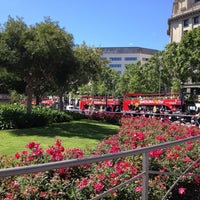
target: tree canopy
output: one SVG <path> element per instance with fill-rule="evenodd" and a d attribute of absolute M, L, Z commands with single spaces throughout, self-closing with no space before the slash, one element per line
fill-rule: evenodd
<path fill-rule="evenodd" d="M 166 45 L 165 49 L 153 55 L 144 65 L 139 64 L 130 64 L 126 69 L 124 73 L 121 77 L 119 82 L 118 89 L 122 92 L 120 93 L 135 92 L 153 93 L 162 92 L 180 92 L 181 83 L 189 82 L 200 82 L 200 51 L 199 47 L 200 43 L 200 27 L 198 27 L 184 34 L 180 42 L 178 43 L 173 42 Z"/>
<path fill-rule="evenodd" d="M 26 83 L 27 105 L 27 112 L 31 112 L 31 106 L 32 98 L 34 93 L 39 95 L 43 88 L 48 90 L 49 86 L 54 89 L 54 93 L 58 93 L 61 98 L 65 91 L 69 91 L 73 87 L 77 87 L 94 79 L 101 70 L 102 65 L 100 59 L 101 53 L 97 50 L 86 46 L 86 44 L 76 48 L 73 42 L 73 35 L 68 33 L 62 28 L 59 26 L 58 22 L 54 22 L 49 18 L 45 18 L 43 22 L 37 23 L 35 25 L 27 26 L 21 17 L 16 19 L 9 17 L 7 21 L 2 28 L 0 34 L 0 67 L 6 67 L 7 71 L 14 74 Z"/>
<path fill-rule="evenodd" d="M 164 50 L 155 54 L 143 65 L 139 62 L 127 65 L 124 72 L 121 76 L 114 70 L 109 67 L 107 61 L 101 59 L 102 53 L 101 49 L 87 46 L 85 42 L 80 45 L 75 45 L 73 41 L 73 35 L 69 33 L 63 28 L 60 27 L 58 22 L 54 22 L 49 18 L 44 18 L 44 21 L 29 26 L 24 22 L 22 18 L 17 17 L 16 19 L 9 17 L 7 22 L 1 27 L 0 34 L 0 62 L 1 80 L 0 85 L 4 90 L 15 89 L 20 92 L 24 92 L 26 85 L 27 105 L 27 112 L 31 112 L 31 103 L 33 95 L 38 96 L 48 93 L 59 95 L 61 100 L 64 94 L 73 91 L 78 91 L 82 94 L 102 95 L 106 94 L 119 96 L 128 93 L 138 92 L 143 93 L 153 93 L 175 91 L 180 91 L 181 82 L 185 82 L 189 80 L 193 82 L 200 82 L 200 27 L 194 29 L 185 33 L 179 43 L 171 43 L 167 45 Z"/>

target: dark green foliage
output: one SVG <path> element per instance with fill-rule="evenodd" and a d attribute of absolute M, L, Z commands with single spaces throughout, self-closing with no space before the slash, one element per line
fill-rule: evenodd
<path fill-rule="evenodd" d="M 70 111 L 64 111 L 70 116 L 72 116 L 70 117 L 74 120 L 79 120 L 85 118 L 87 118 L 83 113 Z"/>
<path fill-rule="evenodd" d="M 39 107 L 34 107 L 31 113 L 27 113 L 26 111 L 26 107 L 25 107 L 21 105 L 0 105 L 0 129 L 11 129 L 15 128 L 19 129 L 23 128 L 38 127 L 45 126 L 54 123 L 64 122 L 68 122 L 73 119 L 73 116 L 72 116 L 65 112 L 62 112 L 58 110 L 50 109 Z"/>
<path fill-rule="evenodd" d="M 181 200 L 200 200 L 200 195 L 193 195 L 196 194 L 200 194 L 200 188 L 198 184 L 190 183 L 186 181 L 180 184 L 178 183 L 175 188 L 174 188 L 172 192 L 172 197 L 168 199 L 171 200 L 176 200 L 180 199 L 180 194 L 178 194 L 178 188 L 181 187 L 186 188 L 186 194 L 185 192 L 182 196 L 181 194 Z"/>

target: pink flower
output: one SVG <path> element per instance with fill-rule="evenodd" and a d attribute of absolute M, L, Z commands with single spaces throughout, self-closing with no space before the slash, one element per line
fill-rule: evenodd
<path fill-rule="evenodd" d="M 107 177 L 103 174 L 99 174 L 98 177 L 100 180 L 103 180 Z"/>
<path fill-rule="evenodd" d="M 177 150 L 181 150 L 181 147 L 177 145 L 178 146 L 173 147 Z"/>
<path fill-rule="evenodd" d="M 163 150 L 161 149 L 157 149 L 159 150 L 154 150 L 150 151 L 149 156 L 151 157 L 160 158 L 161 154 L 162 156 Z"/>
<path fill-rule="evenodd" d="M 200 166 L 200 163 L 195 163 L 194 166 L 196 168 Z"/>
<path fill-rule="evenodd" d="M 131 135 L 132 139 L 131 137 L 132 142 L 139 140 L 144 140 L 145 138 L 145 137 L 144 133 L 140 132 L 132 132 Z"/>
<path fill-rule="evenodd" d="M 20 154 L 18 153 L 19 152 L 15 153 L 15 158 L 18 159 L 20 158 Z"/>
<path fill-rule="evenodd" d="M 186 188 L 181 187 L 181 188 L 178 189 L 178 193 L 181 195 L 185 194 Z"/>
<path fill-rule="evenodd" d="M 132 149 L 136 149 L 137 148 L 137 144 L 135 143 L 132 144 Z"/>
<path fill-rule="evenodd" d="M 29 153 L 27 151 L 23 150 L 22 153 L 23 155 L 27 155 Z"/>
<path fill-rule="evenodd" d="M 30 143 L 26 145 L 27 148 L 32 149 L 37 149 L 39 146 L 39 144 L 34 142 L 28 142 Z"/>
<path fill-rule="evenodd" d="M 135 167 L 134 166 L 131 170 L 132 175 L 136 175 L 137 173 L 137 168 Z"/>
<path fill-rule="evenodd" d="M 191 162 L 192 161 L 191 158 L 189 158 L 188 156 L 184 158 L 184 162 Z"/>
<path fill-rule="evenodd" d="M 136 192 L 141 192 L 142 190 L 142 186 L 138 186 L 137 188 L 136 186 Z"/>
<path fill-rule="evenodd" d="M 191 150 L 193 148 L 193 144 L 189 144 L 186 146 L 186 150 Z"/>
<path fill-rule="evenodd" d="M 28 157 L 28 161 L 33 161 L 35 159 L 33 157 L 29 156 Z"/>
<path fill-rule="evenodd" d="M 8 200 L 10 199 L 14 199 L 14 194 L 10 193 L 8 193 L 5 195 Z"/>
<path fill-rule="evenodd" d="M 77 148 L 72 149 L 68 148 L 67 150 L 66 148 L 66 155 L 70 158 L 74 158 L 74 159 L 78 158 L 82 158 L 84 154 L 82 150 Z"/>
<path fill-rule="evenodd" d="M 79 183 L 78 185 L 80 189 L 82 189 L 86 187 L 87 187 L 88 183 L 88 178 L 83 178 Z"/>
<path fill-rule="evenodd" d="M 112 179 L 111 182 L 112 186 L 116 186 L 117 184 L 117 180 L 116 179 Z"/>
<path fill-rule="evenodd" d="M 109 153 L 113 153 L 120 152 L 120 147 L 117 145 L 113 145 L 109 152 Z"/>
<path fill-rule="evenodd" d="M 18 188 L 19 190 L 19 184 L 15 183 L 13 184 L 13 188 L 17 190 Z"/>
<path fill-rule="evenodd" d="M 60 168 L 59 171 L 60 176 L 61 175 L 65 174 L 65 169 L 64 168 Z"/>
<path fill-rule="evenodd" d="M 114 178 L 118 176 L 116 173 L 111 173 L 110 176 L 110 178 Z"/>
<path fill-rule="evenodd" d="M 42 148 L 37 148 L 35 154 L 37 156 L 38 156 L 42 155 L 44 151 L 43 150 Z"/>
<path fill-rule="evenodd" d="M 166 142 L 167 141 L 166 138 L 160 135 L 156 137 L 156 140 Z"/>
<path fill-rule="evenodd" d="M 169 153 L 166 155 L 168 159 L 175 159 L 179 157 L 180 156 L 176 153 L 170 152 L 172 153 Z"/>
<path fill-rule="evenodd" d="M 57 139 L 56 142 L 56 146 L 59 147 L 61 146 L 61 140 Z"/>
<path fill-rule="evenodd" d="M 46 197 L 47 193 L 46 192 L 42 192 L 40 195 L 40 198 Z"/>
<path fill-rule="evenodd" d="M 103 190 L 104 186 L 101 182 L 96 183 L 94 184 L 94 188 L 96 192 L 101 192 Z"/>
<path fill-rule="evenodd" d="M 73 151 L 74 154 L 74 158 L 82 158 L 83 156 L 83 151 L 77 148 L 74 148 Z"/>
<path fill-rule="evenodd" d="M 128 170 L 132 167 L 130 167 L 130 163 L 129 162 L 121 161 L 116 165 L 116 172 L 120 174 L 124 173 L 126 171 L 124 170 Z"/>
<path fill-rule="evenodd" d="M 106 166 L 112 167 L 113 166 L 113 162 L 109 160 L 107 160 L 103 163 L 105 163 L 105 167 Z"/>
<path fill-rule="evenodd" d="M 144 140 L 145 138 L 144 133 L 138 133 L 138 136 L 137 136 L 139 140 Z"/>

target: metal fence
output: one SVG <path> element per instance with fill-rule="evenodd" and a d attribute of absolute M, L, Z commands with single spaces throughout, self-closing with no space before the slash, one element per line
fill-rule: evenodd
<path fill-rule="evenodd" d="M 200 139 L 200 135 L 184 139 L 173 141 L 147 147 L 140 148 L 132 150 L 109 154 L 84 158 L 67 160 L 35 165 L 21 167 L 2 169 L 0 169 L 0 178 L 5 177 L 19 175 L 27 174 L 46 171 L 54 169 L 69 167 L 73 167 L 91 163 L 120 158 L 141 154 L 142 154 L 142 172 L 134 177 L 115 187 L 93 198 L 92 200 L 97 200 L 111 193 L 115 190 L 128 184 L 140 177 L 142 177 L 142 200 L 148 200 L 148 188 L 149 174 L 163 174 L 175 176 L 179 176 L 179 177 L 170 188 L 165 195 L 162 200 L 166 199 L 166 197 L 183 175 L 187 175 L 187 173 L 191 168 L 194 164 L 200 161 L 200 157 L 190 166 L 183 172 L 179 173 L 181 174 L 167 172 L 149 171 L 149 152 L 153 150 L 160 149 L 177 145 L 190 141 L 196 140 Z M 192 174 L 196 176 L 200 176 L 199 174 Z"/>

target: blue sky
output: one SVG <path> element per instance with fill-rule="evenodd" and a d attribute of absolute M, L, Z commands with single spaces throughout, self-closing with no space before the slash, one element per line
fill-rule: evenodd
<path fill-rule="evenodd" d="M 0 23 L 2 24 L 6 22 L 9 15 L 14 18 L 17 16 L 23 18 L 26 24 L 31 25 L 43 21 L 46 16 L 50 17 L 54 21 L 58 21 L 60 26 L 73 35 L 75 44 L 82 44 L 84 40 L 88 46 L 97 47 L 142 47 L 163 50 L 169 41 L 169 36 L 166 34 L 168 26 L 167 22 L 172 13 L 173 0 L 0 0 Z"/>

